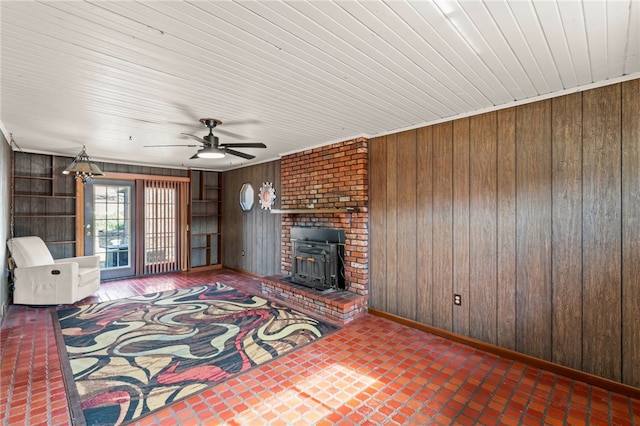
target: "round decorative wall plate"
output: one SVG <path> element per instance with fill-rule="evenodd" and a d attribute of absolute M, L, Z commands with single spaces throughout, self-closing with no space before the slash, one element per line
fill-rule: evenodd
<path fill-rule="evenodd" d="M 270 210 L 272 206 L 275 199 L 276 199 L 275 190 L 271 182 L 264 182 L 259 190 L 259 194 L 258 198 L 262 209 Z"/>

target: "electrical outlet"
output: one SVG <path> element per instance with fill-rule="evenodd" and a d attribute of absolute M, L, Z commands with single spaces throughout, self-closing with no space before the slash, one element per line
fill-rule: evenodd
<path fill-rule="evenodd" d="M 462 305 L 462 299 L 460 294 L 455 294 L 453 295 L 453 299 L 454 305 L 456 305 L 458 306 Z"/>

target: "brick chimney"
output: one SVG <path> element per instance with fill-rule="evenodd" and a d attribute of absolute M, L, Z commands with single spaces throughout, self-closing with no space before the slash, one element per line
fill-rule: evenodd
<path fill-rule="evenodd" d="M 368 142 L 367 138 L 358 138 L 281 157 L 281 211 L 305 209 L 303 213 L 284 213 L 282 219 L 282 232 L 281 269 L 283 274 L 291 274 L 291 227 L 318 227 L 344 230 L 346 238 L 344 264 L 345 268 L 346 290 L 361 295 L 368 295 L 369 290 L 368 269 Z M 338 212 L 328 213 L 318 213 L 317 209 L 338 208 Z"/>

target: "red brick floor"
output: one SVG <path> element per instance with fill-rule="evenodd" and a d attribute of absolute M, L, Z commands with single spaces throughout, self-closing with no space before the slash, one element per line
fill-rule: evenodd
<path fill-rule="evenodd" d="M 479 425 L 580 425 L 640 425 L 640 401 L 633 399 L 478 350 L 371 315 L 366 315 L 321 340 L 150 415 L 138 423 L 144 425 L 313 425 Z M 49 308 L 11 306 L 2 326 L 0 380 L 0 423 L 7 425 L 68 425 L 70 420 Z M 175 274 L 103 283 L 100 293 L 82 303 L 111 300 L 139 294 L 216 281 L 255 292 L 259 285 L 259 280 L 229 271 L 223 270 L 192 274 Z"/>

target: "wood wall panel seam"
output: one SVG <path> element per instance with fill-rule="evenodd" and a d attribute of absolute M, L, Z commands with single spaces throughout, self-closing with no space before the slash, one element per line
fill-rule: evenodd
<path fill-rule="evenodd" d="M 462 334 L 467 334 L 472 326 L 470 316 L 471 310 L 476 301 L 471 298 L 472 288 L 470 280 L 470 252 L 471 246 L 470 225 L 470 201 L 471 173 L 470 164 L 472 160 L 470 151 L 471 129 L 471 119 L 465 118 L 453 121 L 452 183 L 453 199 L 452 207 L 453 225 L 453 261 L 452 270 L 453 282 L 452 287 L 453 293 L 461 295 L 462 305 L 453 305 L 453 331 Z"/>
<path fill-rule="evenodd" d="M 452 297 L 453 283 L 453 228 L 452 224 L 453 216 L 452 204 L 453 174 L 453 157 L 452 140 L 453 136 L 452 121 L 433 126 L 434 183 L 433 215 L 434 225 L 434 234 L 433 238 L 439 242 L 434 250 L 434 258 L 433 262 L 434 278 L 433 284 L 434 288 L 433 299 L 434 322 L 436 326 L 444 329 L 451 330 L 453 325 L 452 321 L 453 309 Z"/>
<path fill-rule="evenodd" d="M 550 146 L 544 146 L 551 141 L 550 116 L 550 100 L 517 107 L 516 126 L 517 184 L 517 303 L 518 321 L 516 350 L 549 360 L 551 354 L 550 295 L 550 197 L 551 193 L 550 176 Z"/>
<path fill-rule="evenodd" d="M 398 312 L 404 317 L 415 319 L 416 315 L 416 282 L 415 277 L 417 265 L 416 258 L 416 178 L 417 174 L 416 167 L 416 130 L 399 133 L 397 141 L 398 154 L 396 167 L 398 171 L 396 191 L 398 195 L 397 216 L 397 239 L 398 255 L 397 272 Z"/>
<path fill-rule="evenodd" d="M 472 217 L 471 236 L 470 240 L 472 244 L 469 262 L 474 280 L 483 283 L 482 289 L 478 286 L 472 286 L 472 299 L 473 307 L 471 321 L 473 326 L 469 335 L 493 343 L 497 342 L 497 324 L 495 320 L 495 315 L 487 315 L 486 312 L 497 312 L 496 294 L 497 282 L 495 265 L 496 251 L 496 233 L 495 210 L 497 199 L 496 181 L 497 177 L 495 156 L 497 151 L 496 113 L 488 113 L 472 117 L 470 121 L 472 126 L 470 142 L 471 152 L 471 174 L 470 209 Z"/>
<path fill-rule="evenodd" d="M 640 261 L 640 214 L 640 80 L 629 81 L 622 84 L 622 192 L 622 328 L 622 344 L 621 353 L 623 382 L 640 388 Z"/>
<path fill-rule="evenodd" d="M 497 275 L 497 299 L 498 303 L 496 315 L 498 328 L 497 334 L 498 344 L 509 349 L 515 349 L 516 343 L 516 288 L 515 284 L 516 258 L 516 241 L 515 237 L 516 223 L 516 181 L 515 108 L 505 109 L 497 112 L 498 133 L 497 138 L 497 155 L 499 159 L 499 167 L 497 177 L 497 207 L 498 211 L 497 224 L 497 251 L 496 262 L 498 266 Z"/>
<path fill-rule="evenodd" d="M 396 268 L 398 263 L 397 214 L 397 135 L 387 135 L 385 143 L 387 164 L 394 167 L 387 167 L 386 182 L 386 193 L 387 197 L 386 210 L 386 231 L 387 245 L 388 249 L 386 253 L 387 261 L 385 291 L 386 291 L 387 307 L 397 313 L 398 305 L 398 292 Z"/>
<path fill-rule="evenodd" d="M 417 166 L 418 170 L 417 185 L 417 207 L 418 211 L 417 230 L 418 241 L 424 244 L 418 244 L 417 253 L 419 269 L 417 273 L 417 319 L 421 322 L 431 323 L 433 316 L 432 302 L 433 280 L 433 252 L 434 248 L 433 239 L 433 167 L 432 141 L 432 127 L 417 129 L 417 137 L 418 159 Z M 372 231 L 372 239 L 375 235 Z"/>
<path fill-rule="evenodd" d="M 582 351 L 576 351 L 575 347 L 582 347 L 582 254 L 582 112 L 582 93 L 577 93 L 552 100 L 552 191 L 552 283 L 553 287 L 552 310 L 552 361 L 574 368 L 581 368 Z"/>
<path fill-rule="evenodd" d="M 583 308 L 583 370 L 615 380 L 621 380 L 621 315 L 621 223 L 621 137 L 620 84 L 586 91 L 583 98 L 583 171 L 583 244 L 584 285 Z"/>

